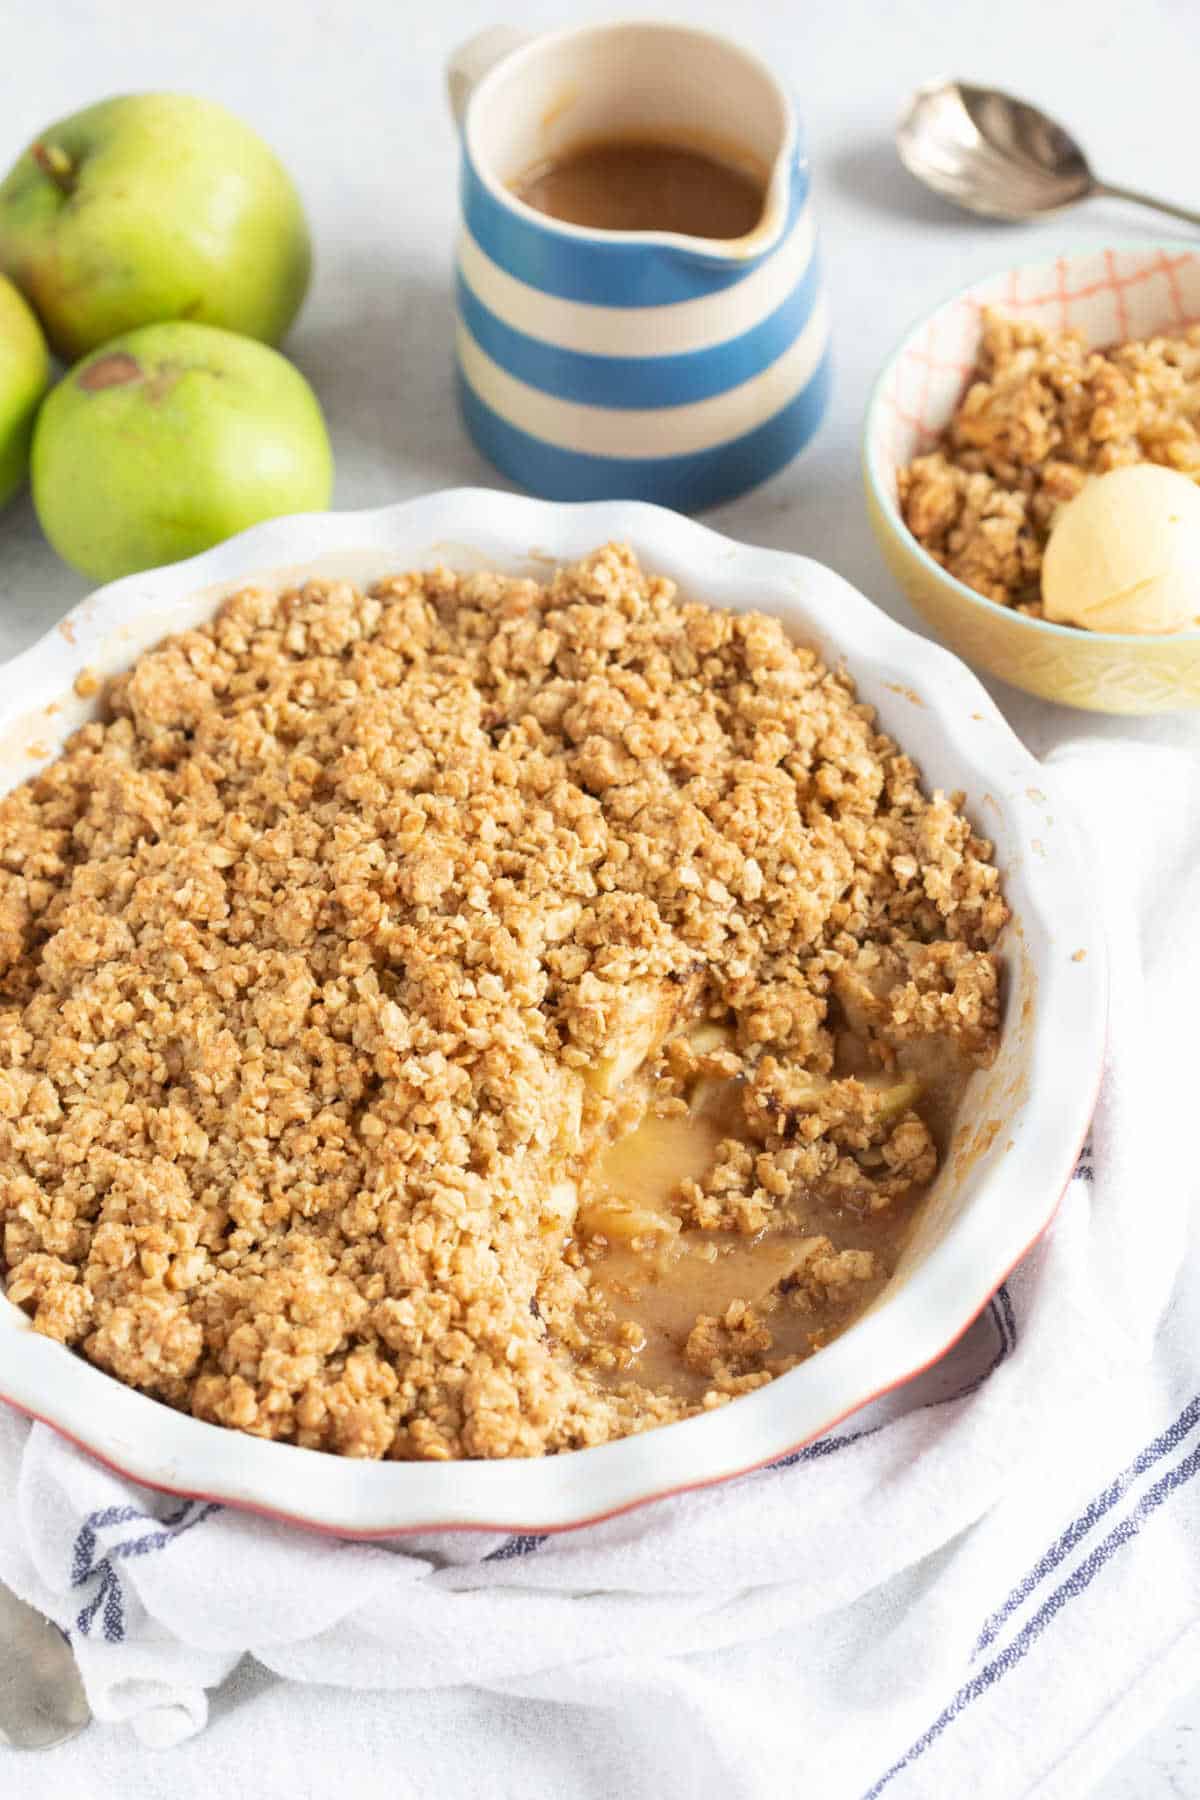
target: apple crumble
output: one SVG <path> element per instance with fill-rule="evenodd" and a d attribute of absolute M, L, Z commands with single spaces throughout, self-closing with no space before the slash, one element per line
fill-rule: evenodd
<path fill-rule="evenodd" d="M 1044 553 L 1057 507 L 1079 494 L 1088 475 L 1143 462 L 1157 463 L 1200 481 L 1200 323 L 1175 336 L 1159 336 L 1089 351 L 1080 332 L 1055 331 L 986 311 L 978 365 L 958 408 L 938 445 L 900 470 L 898 494 L 902 517 L 915 538 L 948 572 L 989 599 L 1042 618 L 1041 573 Z"/>
<path fill-rule="evenodd" d="M 778 621 L 691 603 L 611 545 L 541 584 L 494 574 L 406 573 L 361 592 L 341 581 L 235 594 L 208 626 L 169 638 L 105 688 L 101 718 L 77 731 L 57 760 L 0 801 L 0 1213 L 6 1293 L 46 1333 L 121 1380 L 207 1421 L 348 1456 L 394 1459 L 526 1456 L 596 1443 L 725 1403 L 810 1355 L 857 1314 L 885 1283 L 938 1160 L 963 1082 L 995 1054 L 1001 1010 L 994 945 L 1007 917 L 996 869 L 954 795 L 923 793 L 917 768 L 877 727 L 848 679 L 789 641 Z"/>

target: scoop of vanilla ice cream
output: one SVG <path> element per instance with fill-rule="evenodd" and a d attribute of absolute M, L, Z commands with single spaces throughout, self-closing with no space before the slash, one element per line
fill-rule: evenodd
<path fill-rule="evenodd" d="M 1079 494 L 1058 512 L 1050 534 L 1041 571 L 1043 608 L 1046 618 L 1095 630 L 1134 633 L 1165 633 L 1200 625 L 1200 486 L 1179 472 L 1148 463 L 1119 468 L 1089 479 Z"/>

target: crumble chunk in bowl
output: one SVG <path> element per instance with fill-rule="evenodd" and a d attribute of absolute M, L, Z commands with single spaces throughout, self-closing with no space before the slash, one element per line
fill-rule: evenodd
<path fill-rule="evenodd" d="M 986 275 L 920 319 L 885 363 L 876 382 L 864 422 L 863 465 L 869 519 L 895 581 L 942 641 L 977 667 L 1043 699 L 1087 710 L 1136 716 L 1200 705 L 1200 629 L 1140 632 L 1081 629 L 1043 616 L 1040 581 L 1043 552 L 1057 508 L 1074 497 L 1085 476 L 1136 463 L 1160 464 L 1195 480 L 1200 426 L 1199 344 L 1200 256 L 1193 244 L 1125 245 L 1073 253 Z"/>

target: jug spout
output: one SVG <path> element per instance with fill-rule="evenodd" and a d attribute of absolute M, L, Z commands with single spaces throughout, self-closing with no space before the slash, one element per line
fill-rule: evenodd
<path fill-rule="evenodd" d="M 673 249 L 693 263 L 714 271 L 728 269 L 738 273 L 769 256 L 781 246 L 803 212 L 808 192 L 808 171 L 793 128 L 770 168 L 764 184 L 763 206 L 760 216 L 749 232 L 739 237 L 721 239 L 663 234 L 659 240 L 665 249 Z"/>

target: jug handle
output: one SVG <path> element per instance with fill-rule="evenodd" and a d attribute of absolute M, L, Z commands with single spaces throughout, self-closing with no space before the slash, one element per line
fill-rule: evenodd
<path fill-rule="evenodd" d="M 446 67 L 446 82 L 449 107 L 456 125 L 461 128 L 468 103 L 475 88 L 494 66 L 514 51 L 530 41 L 532 34 L 506 25 L 498 25 L 485 29 L 471 37 L 451 54 Z"/>

